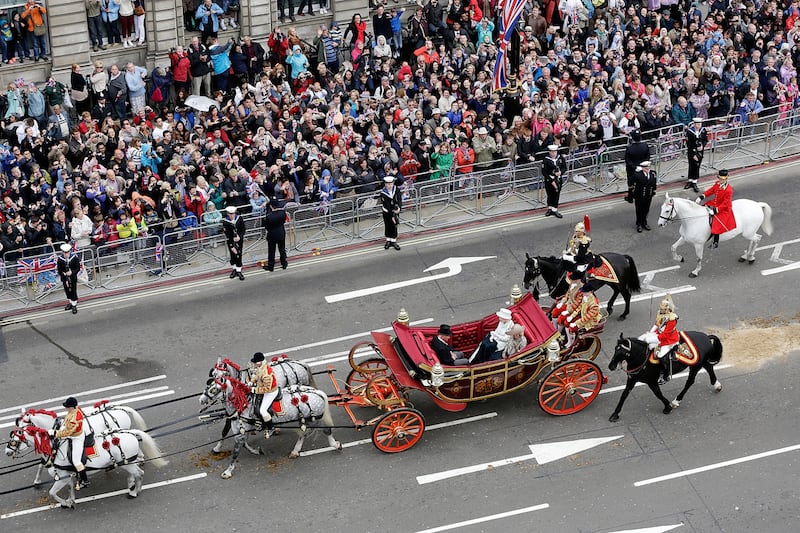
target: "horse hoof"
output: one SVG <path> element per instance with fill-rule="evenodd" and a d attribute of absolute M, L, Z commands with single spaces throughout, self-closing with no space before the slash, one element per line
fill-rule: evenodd
<path fill-rule="evenodd" d="M 62 504 L 64 503 L 60 504 L 60 508 L 63 509 L 74 510 L 75 508 L 74 502 L 73 504 Z"/>
<path fill-rule="evenodd" d="M 623 315 L 625 314 L 622 315 L 618 317 L 618 321 L 624 321 L 627 317 L 627 315 Z"/>
<path fill-rule="evenodd" d="M 739 257 L 741 258 L 738 258 L 738 262 L 742 263 L 746 261 L 747 260 L 743 257 Z"/>
<path fill-rule="evenodd" d="M 688 275 L 689 278 L 696 278 L 699 276 L 693 272 Z"/>
<path fill-rule="evenodd" d="M 335 448 L 340 451 L 343 449 L 342 443 L 338 441 L 337 440 Z"/>
<path fill-rule="evenodd" d="M 714 386 L 714 391 L 717 393 L 721 392 L 722 388 L 722 384 L 719 382 L 717 382 Z"/>
<path fill-rule="evenodd" d="M 682 256 L 679 260 L 679 262 L 683 263 L 684 262 L 684 258 Z"/>
<path fill-rule="evenodd" d="M 680 404 L 677 400 L 673 400 L 670 405 L 671 405 L 672 408 L 677 408 L 681 405 Z"/>
<path fill-rule="evenodd" d="M 672 407 L 670 406 L 668 406 L 664 408 L 662 412 L 664 414 L 670 414 L 672 410 Z"/>
<path fill-rule="evenodd" d="M 750 265 L 754 264 L 755 260 L 756 259 L 751 259 L 753 260 L 748 260 L 748 264 Z"/>
<path fill-rule="evenodd" d="M 619 416 L 615 414 L 613 414 L 609 417 L 609 421 L 612 422 L 616 422 L 619 420 Z"/>
<path fill-rule="evenodd" d="M 224 479 L 230 479 L 232 476 L 232 474 L 227 472 L 228 471 L 225 471 L 221 473 L 221 478 Z"/>
<path fill-rule="evenodd" d="M 127 495 L 126 493 L 126 498 L 129 499 L 134 499 L 138 496 L 133 494 L 129 493 Z"/>
<path fill-rule="evenodd" d="M 288 458 L 295 459 L 299 458 L 300 455 L 299 452 L 291 451 Z"/>

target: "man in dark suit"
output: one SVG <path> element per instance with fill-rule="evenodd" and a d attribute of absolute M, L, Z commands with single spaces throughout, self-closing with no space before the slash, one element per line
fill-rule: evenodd
<path fill-rule="evenodd" d="M 450 326 L 446 324 L 441 324 L 436 336 L 431 340 L 430 345 L 436 354 L 441 364 L 447 366 L 456 366 L 467 365 L 469 361 L 462 352 L 456 351 L 450 343 L 451 337 L 451 330 Z"/>
<path fill-rule="evenodd" d="M 274 271 L 276 246 L 278 250 L 282 269 L 286 269 L 288 265 L 285 243 L 285 232 L 286 212 L 281 201 L 274 197 L 270 202 L 269 209 L 265 215 L 264 224 L 267 233 L 268 251 L 268 262 L 263 268 L 269 272 Z"/>

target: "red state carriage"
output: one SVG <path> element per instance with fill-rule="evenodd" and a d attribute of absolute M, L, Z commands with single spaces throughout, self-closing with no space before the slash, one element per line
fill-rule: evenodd
<path fill-rule="evenodd" d="M 514 391 L 538 381 L 538 403 L 545 412 L 554 415 L 568 415 L 582 410 L 596 398 L 605 379 L 600 367 L 592 361 L 600 353 L 601 343 L 597 336 L 603 325 L 579 336 L 575 344 L 564 350 L 558 344 L 559 335 L 546 314 L 529 293 L 510 307 L 513 323 L 525 325 L 526 347 L 505 359 L 466 366 L 442 366 L 429 343 L 437 333 L 437 327 L 412 327 L 398 320 L 393 323 L 394 336 L 381 332 L 372 332 L 372 340 L 358 343 L 350 351 L 349 361 L 352 368 L 344 388 L 330 375 L 337 392 L 329 398 L 331 404 L 343 406 L 357 427 L 373 426 L 372 439 L 374 445 L 383 452 L 392 453 L 407 450 L 419 441 L 425 429 L 424 417 L 409 401 L 409 392 L 414 389 L 427 393 L 438 406 L 447 411 L 461 411 L 471 402 L 487 399 Z M 483 338 L 497 326 L 498 317 L 493 314 L 478 320 L 451 326 L 452 344 L 456 350 L 469 354 L 473 352 Z M 366 422 L 359 421 L 352 406 L 374 406 L 386 412 Z M 354 359 L 365 348 L 372 350 L 375 355 L 359 362 Z"/>

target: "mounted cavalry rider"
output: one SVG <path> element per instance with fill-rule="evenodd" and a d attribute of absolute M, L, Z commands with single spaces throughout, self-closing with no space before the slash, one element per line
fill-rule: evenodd
<path fill-rule="evenodd" d="M 649 347 L 653 350 L 660 361 L 662 366 L 662 377 L 660 381 L 664 383 L 670 380 L 670 373 L 671 367 L 670 360 L 673 350 L 678 344 L 680 340 L 679 333 L 677 326 L 678 317 L 671 297 L 668 293 L 660 304 L 658 313 L 654 324 L 648 332 L 638 338 L 648 343 Z"/>
<path fill-rule="evenodd" d="M 270 432 L 274 427 L 271 422 L 272 418 L 270 410 L 273 402 L 280 398 L 280 388 L 278 387 L 277 380 L 270 366 L 265 363 L 265 355 L 261 352 L 256 352 L 251 359 L 248 371 L 248 383 L 251 387 L 251 391 L 254 395 L 253 415 L 259 419 L 256 423 L 256 429 L 260 431 L 264 422 L 267 427 L 266 438 L 269 438 Z"/>
<path fill-rule="evenodd" d="M 567 247 L 562 257 L 565 260 L 575 264 L 575 271 L 583 276 L 589 266 L 594 266 L 594 256 L 590 249 L 592 239 L 587 233 L 587 227 L 586 222 L 589 217 L 585 217 L 583 223 L 576 224 L 573 234 L 569 240 Z"/>
<path fill-rule="evenodd" d="M 79 490 L 89 485 L 85 467 L 82 461 L 85 446 L 93 444 L 93 434 L 83 412 L 78 406 L 77 400 L 73 397 L 68 397 L 62 405 L 67 411 L 60 429 L 49 431 L 50 437 L 58 439 L 69 439 L 69 444 L 70 448 L 68 452 L 70 459 L 78 474 L 79 480 L 75 488 Z"/>
<path fill-rule="evenodd" d="M 724 169 L 720 169 L 718 173 L 717 181 L 701 195 L 696 199 L 696 203 L 700 204 L 703 200 L 713 196 L 711 200 L 706 200 L 705 206 L 710 209 L 711 219 L 711 235 L 712 241 L 709 248 L 717 248 L 720 234 L 730 231 L 736 228 L 736 223 L 733 212 L 732 203 L 733 190 L 728 181 L 728 170 Z"/>
<path fill-rule="evenodd" d="M 599 301 L 594 293 L 591 283 L 586 283 L 581 286 L 576 308 L 572 312 L 567 318 L 566 322 L 567 340 L 567 346 L 571 346 L 575 339 L 576 332 L 579 330 L 587 331 L 595 327 L 601 319 Z"/>

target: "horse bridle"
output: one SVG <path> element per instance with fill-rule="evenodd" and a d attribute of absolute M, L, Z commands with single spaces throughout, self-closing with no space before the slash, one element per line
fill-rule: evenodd
<path fill-rule="evenodd" d="M 642 364 L 638 368 L 632 369 L 628 368 L 627 361 L 625 357 L 626 367 L 623 371 L 628 375 L 636 375 L 642 371 L 645 366 L 647 362 L 647 356 L 645 356 Z M 624 341 L 620 340 L 618 343 L 618 346 L 622 346 L 627 352 L 630 356 L 632 353 L 632 343 L 629 338 L 626 342 L 628 343 L 626 347 Z"/>
<path fill-rule="evenodd" d="M 665 217 L 659 213 L 659 220 L 664 220 L 667 222 L 671 222 L 675 220 L 674 218 L 675 210 L 676 212 L 674 200 L 670 199 L 669 202 L 670 207 L 670 211 L 669 216 Z"/>

